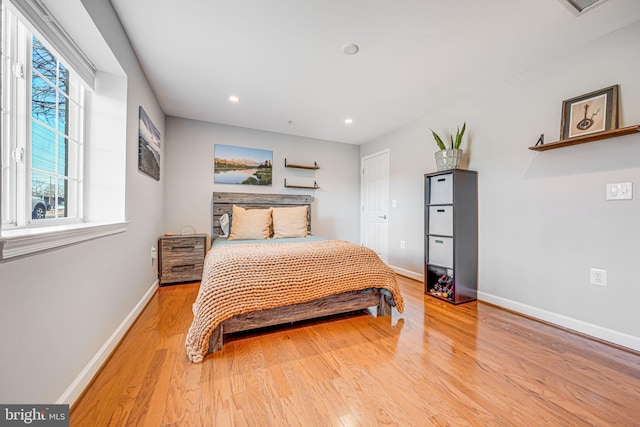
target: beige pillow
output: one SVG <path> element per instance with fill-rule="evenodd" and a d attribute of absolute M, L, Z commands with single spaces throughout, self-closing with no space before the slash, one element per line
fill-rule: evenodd
<path fill-rule="evenodd" d="M 274 208 L 272 213 L 273 223 L 274 238 L 299 237 L 307 237 L 307 206 L 300 206 L 298 207 Z"/>
<path fill-rule="evenodd" d="M 266 239 L 270 238 L 272 217 L 272 208 L 266 209 L 245 209 L 239 206 L 233 205 L 232 210 L 232 218 L 230 234 L 228 240 Z"/>

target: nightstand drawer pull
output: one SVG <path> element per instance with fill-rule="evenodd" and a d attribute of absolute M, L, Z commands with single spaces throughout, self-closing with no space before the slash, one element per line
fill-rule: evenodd
<path fill-rule="evenodd" d="M 180 265 L 171 267 L 172 272 L 173 271 L 177 271 L 193 269 L 195 266 L 195 264 L 187 264 L 185 265 Z"/>
<path fill-rule="evenodd" d="M 172 249 L 181 250 L 193 250 L 195 247 L 195 245 L 175 245 L 177 246 L 172 246 Z"/>

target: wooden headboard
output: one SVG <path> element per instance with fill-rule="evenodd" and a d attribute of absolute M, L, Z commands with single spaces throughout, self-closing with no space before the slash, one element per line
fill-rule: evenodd
<path fill-rule="evenodd" d="M 311 204 L 313 201 L 313 196 L 307 195 L 283 194 L 242 193 L 220 192 L 214 192 L 212 196 L 211 209 L 212 218 L 211 225 L 211 238 L 213 239 L 219 236 L 221 231 L 219 223 L 219 218 L 224 214 L 232 211 L 232 206 L 236 205 L 247 209 L 252 208 L 286 207 L 299 206 L 307 206 L 307 227 L 309 234 L 311 231 Z"/>

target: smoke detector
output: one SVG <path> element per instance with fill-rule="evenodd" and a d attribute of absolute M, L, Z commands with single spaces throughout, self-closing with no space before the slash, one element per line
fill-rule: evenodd
<path fill-rule="evenodd" d="M 579 16 L 596 7 L 607 1 L 608 0 L 558 0 L 570 10 L 574 15 Z"/>

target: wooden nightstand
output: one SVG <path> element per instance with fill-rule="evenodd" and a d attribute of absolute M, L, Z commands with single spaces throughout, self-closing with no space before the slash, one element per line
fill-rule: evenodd
<path fill-rule="evenodd" d="M 160 285 L 171 283 L 200 281 L 202 277 L 204 259 L 206 250 L 206 234 L 196 234 L 192 235 L 161 236 L 158 241 L 158 249 L 159 253 L 158 260 L 158 274 Z"/>

